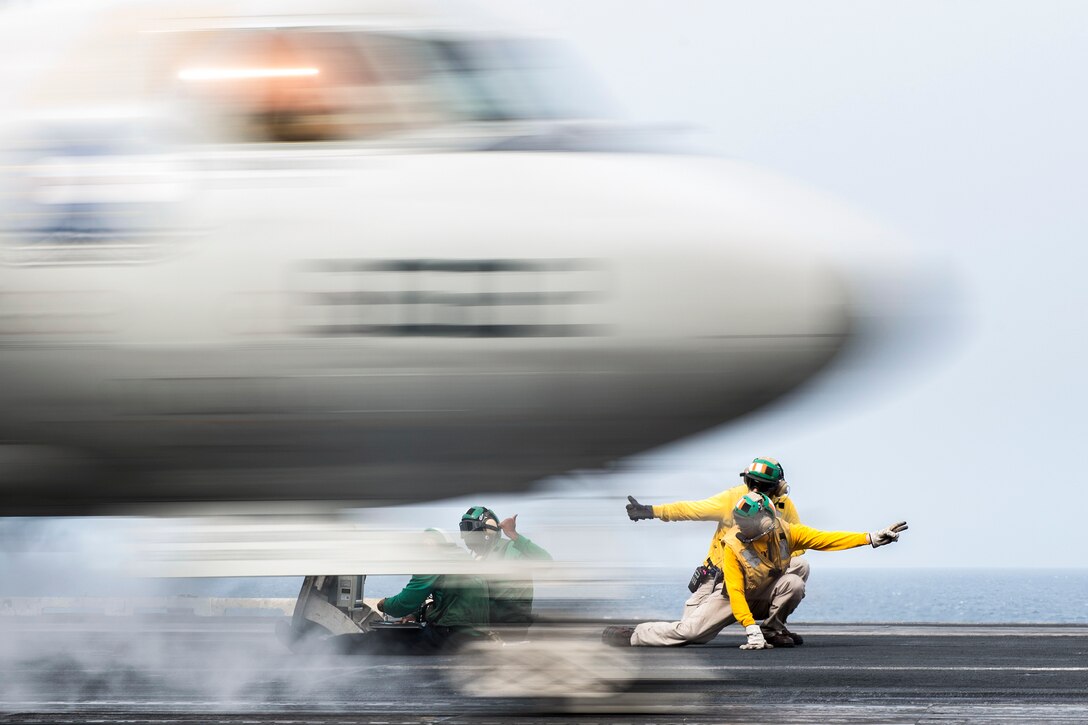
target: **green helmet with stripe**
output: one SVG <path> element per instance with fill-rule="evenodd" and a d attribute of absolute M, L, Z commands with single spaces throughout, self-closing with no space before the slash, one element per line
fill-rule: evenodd
<path fill-rule="evenodd" d="M 462 531 L 469 530 L 477 530 L 487 525 L 488 520 L 493 520 L 497 525 L 498 520 L 497 516 L 493 511 L 486 507 L 482 506 L 474 506 L 467 511 L 461 518 L 460 528 Z"/>
<path fill-rule="evenodd" d="M 770 495 L 780 495 L 785 492 L 786 488 L 783 469 L 781 465 L 776 459 L 768 457 L 756 457 L 740 475 L 744 480 L 749 489 Z"/>
<path fill-rule="evenodd" d="M 776 516 L 774 504 L 767 495 L 756 491 L 751 491 L 740 498 L 733 510 L 733 521 L 740 531 L 741 540 L 751 541 L 768 533 L 774 529 Z"/>
<path fill-rule="evenodd" d="M 462 539 L 470 550 L 479 557 L 486 556 L 494 547 L 501 537 L 498 517 L 492 510 L 483 506 L 474 506 L 463 515 L 459 524 Z"/>

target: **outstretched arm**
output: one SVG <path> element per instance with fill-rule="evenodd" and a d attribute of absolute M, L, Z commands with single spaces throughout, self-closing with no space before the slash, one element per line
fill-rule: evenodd
<path fill-rule="evenodd" d="M 729 489 L 709 498 L 696 501 L 680 501 L 666 504 L 654 505 L 652 509 L 655 517 L 668 521 L 714 521 L 718 522 L 731 517 L 733 507 L 739 497 L 733 495 L 734 489 Z"/>
<path fill-rule="evenodd" d="M 800 519 L 797 509 L 792 499 L 787 495 L 775 500 L 775 505 L 779 512 L 781 517 L 789 524 L 800 524 Z M 802 556 L 805 552 L 805 548 L 795 548 L 792 552 L 792 556 Z"/>
<path fill-rule="evenodd" d="M 906 522 L 901 522 L 877 532 L 870 533 L 858 532 L 833 532 L 823 531 L 799 524 L 790 525 L 790 533 L 792 548 L 797 549 L 801 548 L 825 551 L 835 551 L 848 549 L 871 544 L 874 548 L 898 540 L 899 532 L 907 529 Z"/>

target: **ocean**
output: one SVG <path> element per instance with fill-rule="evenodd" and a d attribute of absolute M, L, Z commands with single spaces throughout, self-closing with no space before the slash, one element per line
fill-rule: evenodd
<path fill-rule="evenodd" d="M 822 623 L 1055 623 L 1088 624 L 1088 570 L 901 569 L 821 569 L 813 565 L 804 600 L 790 619 L 795 622 Z M 690 570 L 657 577 L 644 593 L 622 607 L 637 618 L 678 617 L 687 594 L 686 586 Z"/>
<path fill-rule="evenodd" d="M 1088 624 L 1088 570 L 950 569 L 846 569 L 824 568 L 813 566 L 805 598 L 790 620 L 797 623 L 939 623 Z M 631 585 L 626 596 L 601 602 L 596 592 L 578 592 L 588 600 L 580 612 L 619 619 L 677 619 L 688 594 L 686 586 L 691 572 L 687 569 L 667 570 L 653 569 Z M 199 596 L 289 597 L 296 596 L 301 578 L 264 578 L 260 579 L 172 580 L 163 583 L 171 592 Z M 378 597 L 395 594 L 408 578 L 404 577 L 368 577 L 365 596 Z"/>

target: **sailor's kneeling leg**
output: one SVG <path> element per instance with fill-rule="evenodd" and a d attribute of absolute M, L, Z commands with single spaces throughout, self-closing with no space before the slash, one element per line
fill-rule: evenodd
<path fill-rule="evenodd" d="M 805 589 L 805 580 L 796 574 L 787 573 L 783 575 L 775 582 L 771 594 L 771 603 L 768 611 L 768 615 L 763 624 L 763 628 L 774 632 L 785 631 L 785 623 L 790 614 L 794 611 L 804 597 Z"/>
<path fill-rule="evenodd" d="M 809 563 L 806 558 L 798 556 L 791 559 L 790 565 L 787 569 L 785 574 L 793 574 L 799 576 L 804 582 L 808 582 L 810 571 Z"/>

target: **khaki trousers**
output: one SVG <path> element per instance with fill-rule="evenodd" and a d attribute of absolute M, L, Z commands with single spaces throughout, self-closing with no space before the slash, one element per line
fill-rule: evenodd
<path fill-rule="evenodd" d="M 724 627 L 736 621 L 728 600 L 723 594 L 724 583 L 707 580 L 686 600 L 680 621 L 671 622 L 648 622 L 637 625 L 631 639 L 632 646 L 675 646 L 706 643 L 714 639 Z M 809 575 L 809 564 L 801 557 L 794 557 L 787 572 L 750 597 L 748 603 L 754 617 L 766 620 L 762 626 L 780 632 L 786 619 L 804 596 L 805 583 Z"/>
<path fill-rule="evenodd" d="M 790 566 L 782 576 L 768 582 L 761 590 L 757 590 L 747 597 L 749 607 L 755 619 L 762 620 L 761 627 L 765 633 L 779 633 L 785 630 L 785 621 L 799 604 L 805 594 L 805 587 L 809 573 L 808 563 L 799 557 L 793 559 Z"/>

